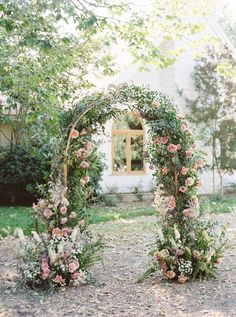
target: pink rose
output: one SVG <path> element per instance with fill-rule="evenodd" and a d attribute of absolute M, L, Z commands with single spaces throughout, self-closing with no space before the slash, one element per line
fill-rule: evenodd
<path fill-rule="evenodd" d="M 193 154 L 193 151 L 189 150 L 188 150 L 184 153 L 186 153 L 186 157 L 188 158 L 192 158 Z"/>
<path fill-rule="evenodd" d="M 161 264 L 161 268 L 164 272 L 168 270 L 168 267 L 166 262 L 162 262 Z"/>
<path fill-rule="evenodd" d="M 170 139 L 166 136 L 160 138 L 160 143 L 165 144 L 167 144 L 169 140 Z"/>
<path fill-rule="evenodd" d="M 189 187 L 194 185 L 194 179 L 190 177 L 189 176 L 186 180 L 186 185 Z"/>
<path fill-rule="evenodd" d="M 65 282 L 65 279 L 62 279 L 64 278 L 60 275 L 56 275 L 56 277 L 52 280 L 56 283 L 59 284 L 61 284 Z"/>
<path fill-rule="evenodd" d="M 76 213 L 73 211 L 71 212 L 69 217 L 72 219 L 75 219 L 76 217 Z"/>
<path fill-rule="evenodd" d="M 74 273 L 74 271 L 76 271 L 79 267 L 80 266 L 78 261 L 76 260 L 72 260 L 70 261 L 68 266 L 69 270 L 70 273 Z"/>
<path fill-rule="evenodd" d="M 80 180 L 80 184 L 84 186 L 85 185 L 90 182 L 90 177 L 86 175 L 87 176 L 85 176 Z"/>
<path fill-rule="evenodd" d="M 45 209 L 44 213 L 43 214 L 45 218 L 49 219 L 53 214 L 53 212 L 49 209 Z"/>
<path fill-rule="evenodd" d="M 64 235 L 68 235 L 71 234 L 72 230 L 72 228 L 70 228 L 66 227 L 62 229 L 62 231 Z"/>
<path fill-rule="evenodd" d="M 67 213 L 67 207 L 66 206 L 62 206 L 60 209 L 61 214 L 63 214 L 63 215 Z"/>
<path fill-rule="evenodd" d="M 176 201 L 174 196 L 169 196 L 168 199 L 168 207 L 171 211 L 172 210 L 176 207 Z"/>
<path fill-rule="evenodd" d="M 167 147 L 167 150 L 171 153 L 173 153 L 177 151 L 177 146 L 173 144 L 169 144 Z"/>
<path fill-rule="evenodd" d="M 170 270 L 168 271 L 167 271 L 165 275 L 170 279 L 173 279 L 176 275 L 174 271 Z"/>
<path fill-rule="evenodd" d="M 88 162 L 84 161 L 83 160 L 80 164 L 80 167 L 84 169 L 85 169 L 89 168 L 90 164 Z"/>
<path fill-rule="evenodd" d="M 186 175 L 187 174 L 189 169 L 187 167 L 183 166 L 181 170 L 182 175 Z"/>
<path fill-rule="evenodd" d="M 179 189 L 180 192 L 185 193 L 187 190 L 185 186 L 181 186 Z"/>
<path fill-rule="evenodd" d="M 165 167 L 163 168 L 162 169 L 162 174 L 164 175 L 168 174 L 169 170 L 169 168 Z"/>
<path fill-rule="evenodd" d="M 75 272 L 71 274 L 71 278 L 73 279 L 77 279 L 79 275 L 79 273 L 77 272 Z"/>
<path fill-rule="evenodd" d="M 85 159 L 89 156 L 89 153 L 86 149 L 82 148 L 78 150 L 75 154 L 78 158 Z"/>
<path fill-rule="evenodd" d="M 189 130 L 187 122 L 184 122 L 180 127 L 181 131 L 186 132 Z"/>
<path fill-rule="evenodd" d="M 42 279 L 44 280 L 48 278 L 49 278 L 50 272 L 51 272 L 49 268 L 45 268 L 43 271 L 42 275 Z"/>
<path fill-rule="evenodd" d="M 178 281 L 180 284 L 184 284 L 186 282 L 187 278 L 187 277 L 182 274 L 181 273 L 178 277 Z"/>
<path fill-rule="evenodd" d="M 63 217 L 65 218 L 61 218 L 60 222 L 62 225 L 66 224 L 68 219 L 66 218 L 68 217 Z"/>
<path fill-rule="evenodd" d="M 72 139 L 76 139 L 79 135 L 79 132 L 75 129 L 74 128 L 71 132 L 71 137 Z"/>
<path fill-rule="evenodd" d="M 187 218 L 191 217 L 191 211 L 188 207 L 188 209 L 184 209 L 182 213 L 183 213 L 183 215 Z"/>
<path fill-rule="evenodd" d="M 92 147 L 93 146 L 91 142 L 87 142 L 84 146 L 84 147 L 86 150 L 90 150 Z"/>

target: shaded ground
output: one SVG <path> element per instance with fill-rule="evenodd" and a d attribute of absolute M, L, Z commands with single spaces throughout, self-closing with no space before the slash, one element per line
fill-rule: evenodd
<path fill-rule="evenodd" d="M 94 225 L 92 230 L 103 234 L 108 246 L 104 252 L 103 263 L 98 263 L 92 271 L 102 285 L 86 285 L 78 288 L 74 287 L 48 296 L 30 290 L 21 290 L 16 293 L 11 292 L 16 276 L 16 261 L 17 241 L 13 238 L 7 238 L 0 242 L 0 277 L 1 281 L 0 288 L 0 317 L 20 316 L 39 317 L 47 316 L 54 317 L 68 316 L 101 317 L 115 316 L 120 317 L 140 317 L 144 316 L 153 317 L 166 316 L 185 317 L 189 316 L 198 317 L 202 316 L 221 317 L 231 317 L 236 316 L 236 227 L 236 211 L 229 214 L 221 214 L 213 217 L 224 223 L 229 223 L 229 232 L 233 239 L 231 248 L 227 250 L 224 261 L 220 269 L 218 279 L 206 282 L 188 283 L 182 285 L 170 283 L 155 276 L 151 277 L 141 284 L 135 284 L 136 280 L 146 268 L 149 260 L 148 253 L 155 238 L 155 217 L 142 217 L 130 220 Z"/>

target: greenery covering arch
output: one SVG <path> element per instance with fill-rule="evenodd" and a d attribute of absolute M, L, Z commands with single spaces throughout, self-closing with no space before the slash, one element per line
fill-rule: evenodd
<path fill-rule="evenodd" d="M 162 93 L 153 91 L 148 88 L 132 85 L 122 84 L 117 86 L 111 84 L 108 88 L 108 93 L 96 93 L 85 97 L 76 104 L 72 111 L 67 113 L 71 124 L 64 128 L 61 147 L 65 149 L 58 157 L 56 166 L 57 178 L 61 178 L 61 183 L 54 181 L 54 189 L 50 189 L 50 198 L 41 201 L 34 207 L 36 214 L 47 219 L 49 239 L 49 243 L 44 245 L 44 250 L 39 252 L 41 264 L 43 255 L 43 262 L 41 266 L 46 270 L 37 275 L 39 282 L 52 281 L 58 286 L 68 284 L 72 281 L 83 281 L 89 266 L 93 263 L 94 255 L 99 247 L 99 243 L 91 242 L 83 212 L 79 211 L 72 211 L 69 202 L 73 200 L 74 193 L 67 179 L 72 160 L 80 160 L 81 180 L 79 199 L 88 197 L 87 192 L 87 185 L 90 180 L 88 173 L 90 164 L 88 164 L 91 135 L 97 132 L 106 121 L 123 113 L 118 104 L 127 104 L 128 111 L 134 111 L 145 121 L 150 139 L 144 156 L 149 163 L 156 181 L 157 188 L 155 196 L 155 203 L 159 215 L 156 244 L 151 263 L 149 268 L 140 280 L 160 268 L 165 277 L 183 283 L 188 280 L 214 276 L 215 270 L 221 261 L 224 244 L 224 231 L 218 229 L 213 223 L 200 220 L 200 208 L 197 193 L 197 187 L 201 184 L 196 171 L 204 167 L 205 163 L 196 151 L 195 141 L 187 122 L 184 117 L 178 114 L 178 109 L 169 97 Z M 65 247 L 68 242 L 73 252 L 57 258 L 58 249 Z M 81 238 L 84 246 L 77 251 L 77 244 L 81 244 Z M 64 264 L 58 268 L 57 261 Z M 49 249 L 56 245 L 53 252 Z M 24 260 L 27 264 L 27 256 Z"/>

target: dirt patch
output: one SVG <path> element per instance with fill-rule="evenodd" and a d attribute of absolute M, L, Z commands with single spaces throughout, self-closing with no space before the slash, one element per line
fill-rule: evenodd
<path fill-rule="evenodd" d="M 18 248 L 18 243 L 16 239 L 9 237 L 0 242 L 0 277 L 1 281 L 0 290 L 0 317 L 26 316 L 33 317 L 56 317 L 67 316 L 106 317 L 110 316 L 125 317 L 157 317 L 161 316 L 190 317 L 210 316 L 219 317 L 231 317 L 236 316 L 236 308 L 235 304 L 236 290 L 236 211 L 229 214 L 222 214 L 212 217 L 223 223 L 229 223 L 228 231 L 232 239 L 232 245 L 226 252 L 224 261 L 219 271 L 219 275 L 216 280 L 192 283 L 182 285 L 167 282 L 156 275 L 152 276 L 140 284 L 135 283 L 137 279 L 144 271 L 150 258 L 148 254 L 155 240 L 155 217 L 142 217 L 131 220 L 107 223 L 92 226 L 92 231 L 103 234 L 107 245 L 103 255 L 103 263 L 98 263 L 93 269 L 93 274 L 97 279 L 97 284 L 68 288 L 64 291 L 48 295 L 29 290 L 22 289 L 15 293 L 11 293 L 17 278 L 16 270 L 17 266 L 16 256 Z"/>

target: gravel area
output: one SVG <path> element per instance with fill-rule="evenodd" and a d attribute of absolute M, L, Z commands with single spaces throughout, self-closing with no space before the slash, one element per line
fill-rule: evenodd
<path fill-rule="evenodd" d="M 91 271 L 98 281 L 94 284 L 85 285 L 78 287 L 70 287 L 65 290 L 50 294 L 46 294 L 26 289 L 21 289 L 16 292 L 13 291 L 17 278 L 17 264 L 18 240 L 12 237 L 6 238 L 0 242 L 0 317 L 26 316 L 33 317 L 59 317 L 63 316 L 106 317 L 110 316 L 125 317 L 140 317 L 144 316 L 151 317 L 171 316 L 180 317 L 198 317 L 202 316 L 221 317 L 231 317 L 236 316 L 236 210 L 229 214 L 220 214 L 213 217 L 221 222 L 229 224 L 228 232 L 231 237 L 231 247 L 226 251 L 223 263 L 220 268 L 217 279 L 203 282 L 187 283 L 183 285 L 166 281 L 156 275 L 152 275 L 142 283 L 137 284 L 136 280 L 145 270 L 150 259 L 148 253 L 155 240 L 155 217 L 142 217 L 126 221 L 112 222 L 91 226 L 95 234 L 99 233 L 103 235 L 107 246 L 103 253 L 103 262 L 97 263 Z"/>

